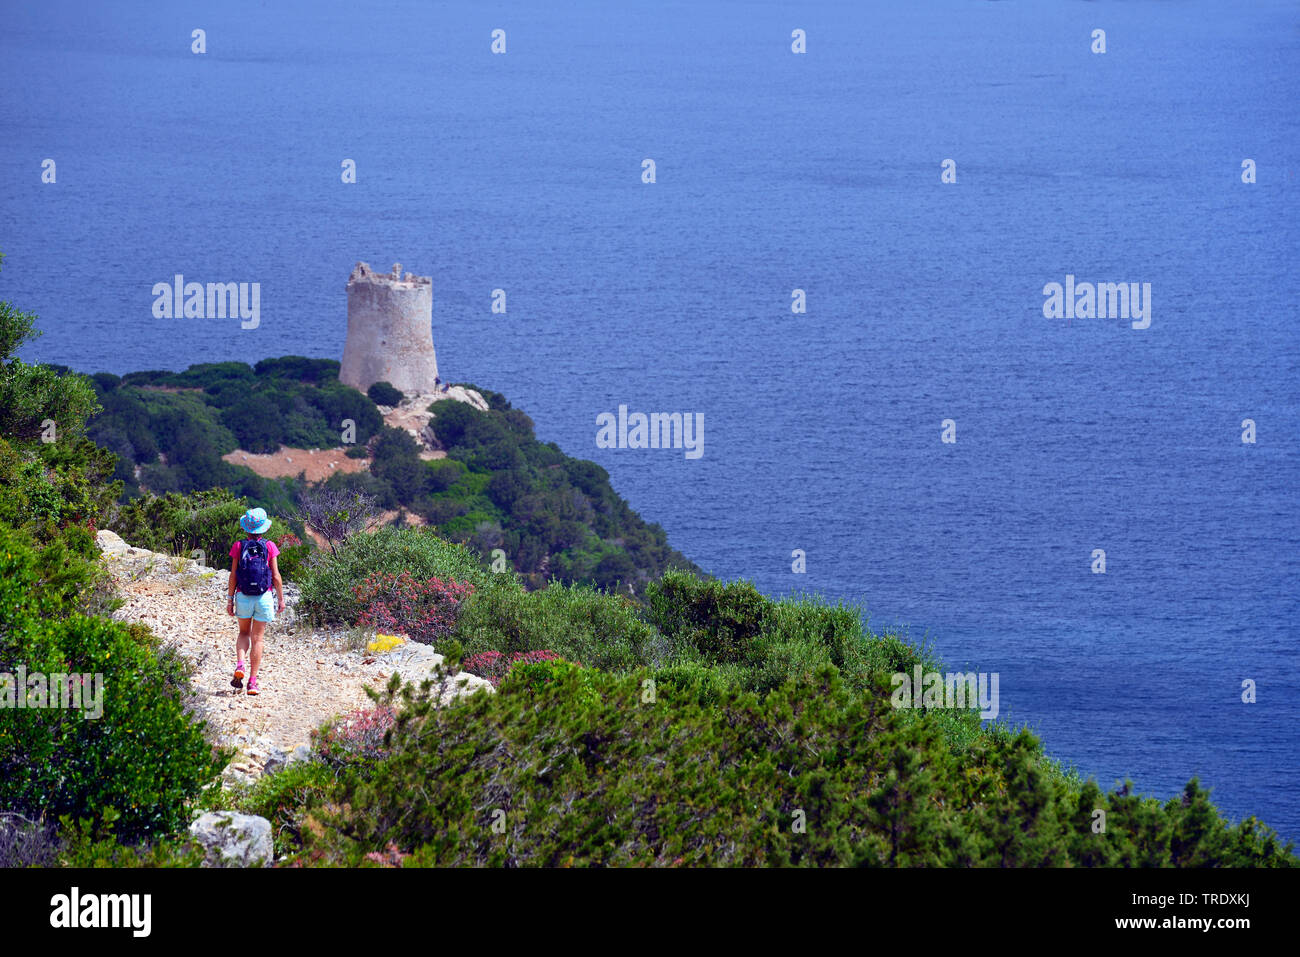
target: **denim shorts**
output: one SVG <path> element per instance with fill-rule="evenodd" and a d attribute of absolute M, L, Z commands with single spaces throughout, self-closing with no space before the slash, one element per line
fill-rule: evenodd
<path fill-rule="evenodd" d="M 275 617 L 275 590 L 269 590 L 259 596 L 249 596 L 237 591 L 235 595 L 235 605 L 236 617 L 242 619 L 252 618 L 254 620 L 266 623 L 272 622 Z"/>

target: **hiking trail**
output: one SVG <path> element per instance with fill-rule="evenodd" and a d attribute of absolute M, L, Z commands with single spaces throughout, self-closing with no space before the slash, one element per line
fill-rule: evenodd
<path fill-rule="evenodd" d="M 442 658 L 428 646 L 409 641 L 384 654 L 350 650 L 347 628 L 319 629 L 294 614 L 299 590 L 291 582 L 285 585 L 286 608 L 266 630 L 257 697 L 232 688 L 238 621 L 225 613 L 229 569 L 213 569 L 194 561 L 130 546 L 112 531 L 102 530 L 96 534 L 104 562 L 124 603 L 112 616 L 119 621 L 145 623 L 165 646 L 172 647 L 194 667 L 191 682 L 218 744 L 239 750 L 223 776 L 227 783 L 245 782 L 259 776 L 268 763 L 303 759 L 311 745 L 311 731 L 329 719 L 372 706 L 363 687 L 382 688 L 396 670 L 407 681 L 422 679 Z M 491 686 L 486 680 L 460 672 L 443 700 Z"/>

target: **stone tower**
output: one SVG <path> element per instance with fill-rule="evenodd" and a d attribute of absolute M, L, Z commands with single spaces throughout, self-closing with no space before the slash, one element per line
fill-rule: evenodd
<path fill-rule="evenodd" d="M 391 274 L 379 274 L 372 271 L 367 263 L 357 262 L 347 284 L 348 306 L 347 336 L 339 376 L 341 382 L 365 392 L 375 382 L 386 381 L 406 394 L 434 393 L 438 372 L 432 334 L 432 277 L 414 276 L 409 272 L 402 276 L 400 264 L 395 264 Z"/>

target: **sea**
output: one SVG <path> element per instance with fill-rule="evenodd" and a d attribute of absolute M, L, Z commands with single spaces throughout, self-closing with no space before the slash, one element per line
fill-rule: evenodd
<path fill-rule="evenodd" d="M 433 277 L 433 335 L 443 379 L 496 389 L 533 417 L 539 437 L 607 468 L 615 488 L 689 558 L 722 579 L 749 578 L 770 596 L 816 593 L 860 606 L 875 631 L 894 629 L 929 647 L 952 669 L 999 674 L 999 721 L 1031 727 L 1053 757 L 1100 782 L 1170 799 L 1194 776 L 1232 820 L 1252 815 L 1300 842 L 1300 519 L 1297 515 L 1300 334 L 1300 4 L 1278 0 L 1085 2 L 1062 0 L 481 2 L 41 2 L 6 2 L 0 28 L 0 298 L 37 314 L 43 335 L 21 357 L 114 373 L 291 354 L 340 358 L 346 330 L 345 280 L 356 261 Z M 156 318 L 153 286 L 185 281 L 259 283 L 259 320 Z M 597 416 L 631 412 L 703 414 L 703 451 L 597 447 Z M 1147 318 L 1054 312 L 1050 284 L 1137 283 Z"/>

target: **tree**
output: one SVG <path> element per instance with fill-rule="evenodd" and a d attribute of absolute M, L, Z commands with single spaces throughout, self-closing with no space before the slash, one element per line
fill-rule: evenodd
<path fill-rule="evenodd" d="M 367 531 L 379 524 L 380 511 L 374 497 L 355 489 L 348 489 L 323 483 L 303 489 L 299 496 L 300 508 L 296 516 L 308 527 L 316 531 L 325 538 L 333 554 L 337 555 L 337 547 L 358 531 Z"/>
<path fill-rule="evenodd" d="M 13 355 L 17 350 L 41 335 L 34 328 L 36 315 L 18 310 L 8 301 L 0 301 L 0 435 L 24 443 L 33 442 L 49 434 L 49 424 L 53 422 L 55 439 L 76 437 L 84 430 L 86 419 L 100 409 L 93 386 L 85 377 L 75 374 L 65 374 L 49 366 L 25 364 Z"/>
<path fill-rule="evenodd" d="M 634 562 L 624 551 L 608 552 L 595 566 L 592 576 L 598 587 L 613 591 L 623 584 L 625 592 L 627 584 L 635 582 L 638 576 L 638 571 Z"/>

